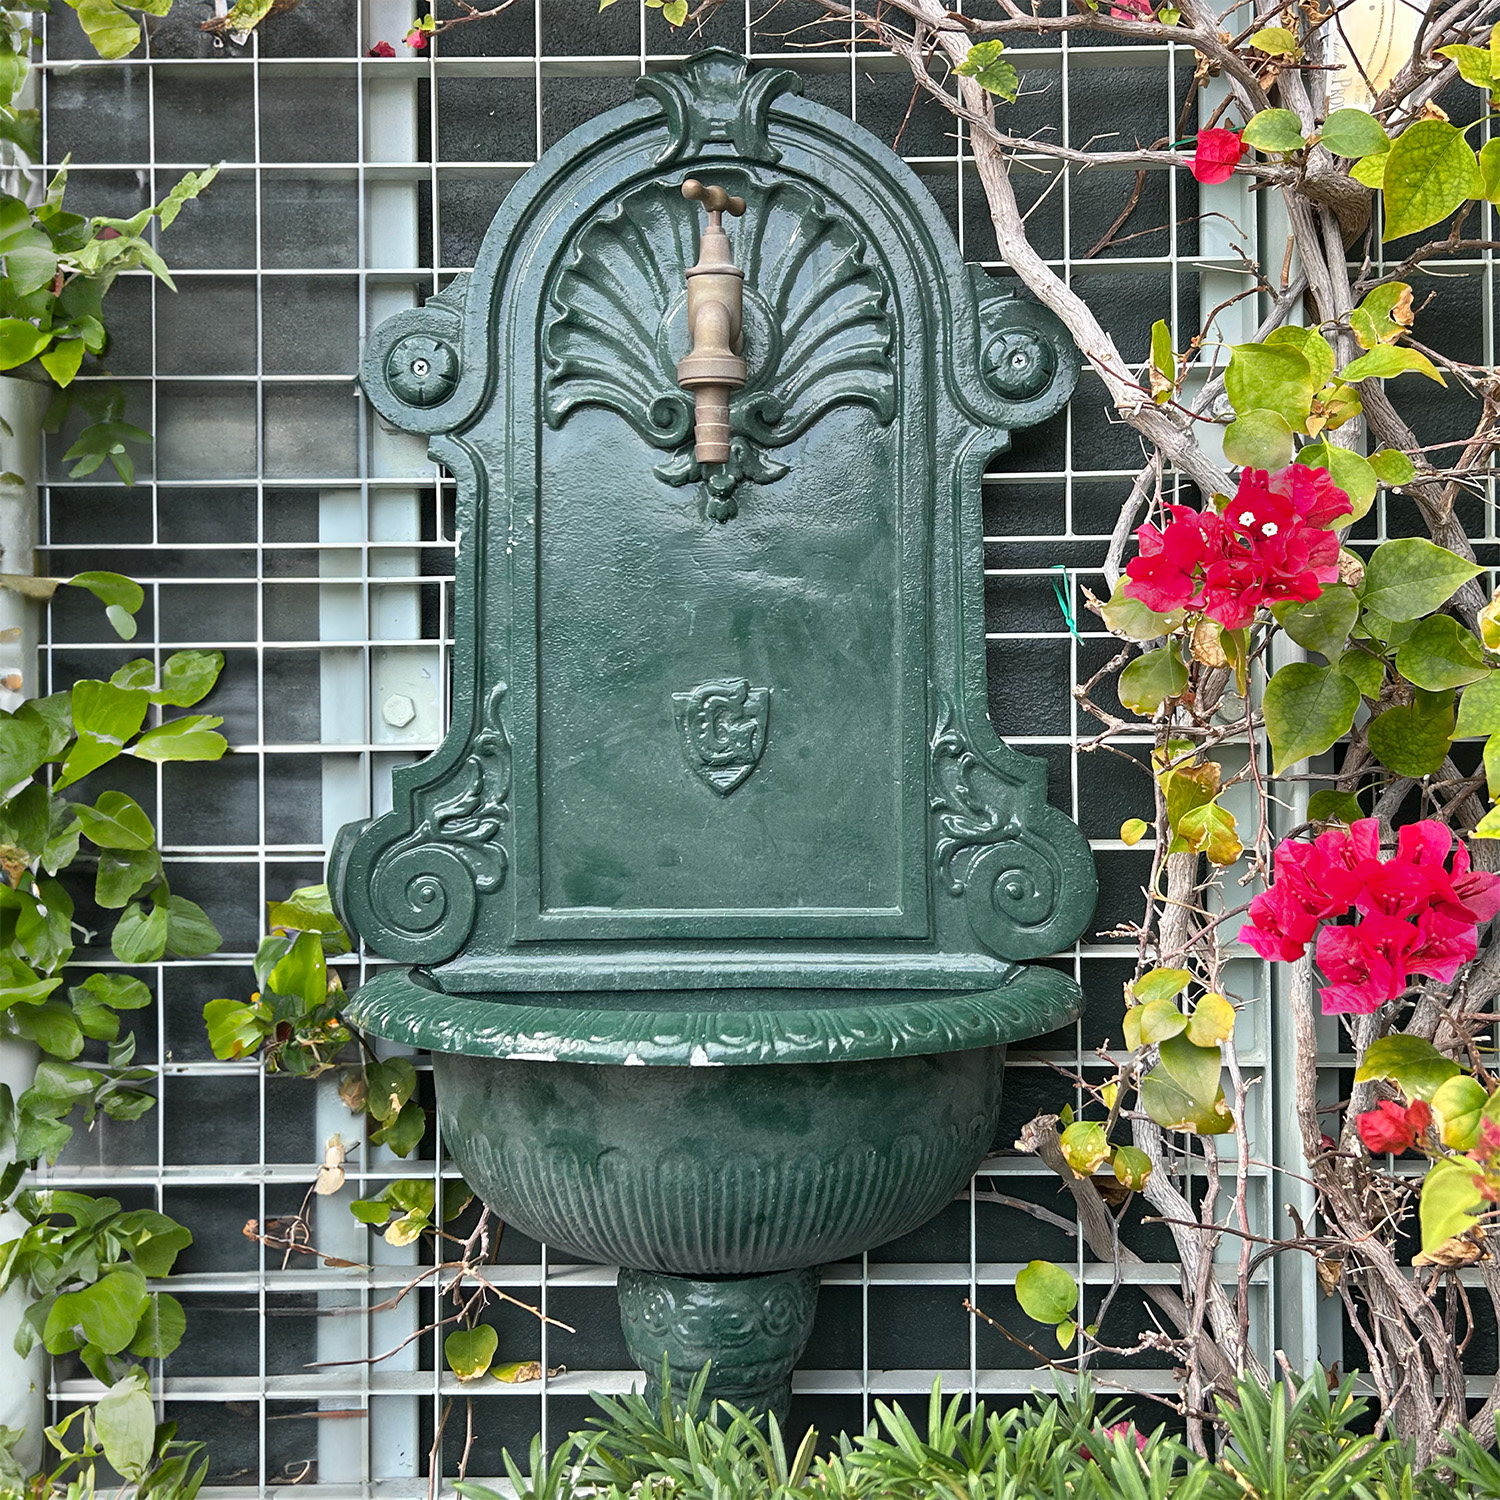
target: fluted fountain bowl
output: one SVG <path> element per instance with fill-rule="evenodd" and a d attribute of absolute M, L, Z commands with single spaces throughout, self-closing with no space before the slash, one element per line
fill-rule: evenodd
<path fill-rule="evenodd" d="M 755 1275 L 820 1265 L 862 1252 L 920 1226 L 951 1200 L 981 1160 L 994 1137 L 1000 1101 L 1004 1046 L 861 1062 L 684 1068 L 517 1061 L 439 1053 L 433 1059 L 443 1137 L 470 1186 L 512 1226 L 571 1257 L 694 1278 Z"/>

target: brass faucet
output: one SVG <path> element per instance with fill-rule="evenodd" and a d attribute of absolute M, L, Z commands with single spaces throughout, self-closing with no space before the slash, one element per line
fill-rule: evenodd
<path fill-rule="evenodd" d="M 730 458 L 729 394 L 745 384 L 748 366 L 741 355 L 744 272 L 734 264 L 730 243 L 722 225 L 722 214 L 744 215 L 745 199 L 690 178 L 682 184 L 682 195 L 690 201 L 702 201 L 710 218 L 701 240 L 698 262 L 686 272 L 688 288 L 687 313 L 692 350 L 677 363 L 678 384 L 695 394 L 695 456 L 700 464 L 725 462 Z"/>

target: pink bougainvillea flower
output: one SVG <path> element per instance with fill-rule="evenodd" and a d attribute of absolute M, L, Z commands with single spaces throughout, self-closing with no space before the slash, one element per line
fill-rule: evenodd
<path fill-rule="evenodd" d="M 1404 992 L 1408 983 L 1408 955 L 1419 939 L 1416 927 L 1405 919 L 1376 914 L 1355 925 L 1328 925 L 1318 934 L 1315 955 L 1318 966 L 1330 983 L 1320 990 L 1323 1014 L 1369 1014 Z"/>
<path fill-rule="evenodd" d="M 395 58 L 397 54 L 392 44 L 387 41 L 381 40 L 370 47 L 366 55 L 373 58 L 383 58 L 388 59 Z"/>
<path fill-rule="evenodd" d="M 1292 504 L 1298 515 L 1308 524 L 1315 527 L 1326 527 L 1351 512 L 1348 495 L 1334 483 L 1326 470 L 1295 463 L 1267 476 L 1268 489 L 1276 494 L 1285 496 Z"/>
<path fill-rule="evenodd" d="M 1198 136 L 1195 153 L 1189 167 L 1197 182 L 1209 185 L 1223 183 L 1229 179 L 1235 166 L 1245 154 L 1245 148 L 1239 134 L 1229 130 L 1214 128 L 1201 131 Z"/>
<path fill-rule="evenodd" d="M 1460 967 L 1477 956 L 1477 927 L 1500 913 L 1500 876 L 1472 869 L 1467 848 L 1454 845 L 1451 831 L 1437 819 L 1423 820 L 1399 829 L 1395 853 L 1382 859 L 1377 819 L 1360 819 L 1347 829 L 1330 829 L 1310 843 L 1286 841 L 1275 852 L 1273 883 L 1252 901 L 1241 938 L 1264 957 L 1288 960 L 1302 957 L 1316 933 L 1316 960 L 1328 983 L 1321 991 L 1323 1013 L 1371 1013 L 1406 990 L 1413 973 L 1450 984 Z M 1324 922 L 1347 915 L 1352 907 L 1364 920 L 1345 926 L 1322 926 Z"/>
<path fill-rule="evenodd" d="M 1156 612 L 1164 614 L 1185 607 L 1196 607 L 1197 575 L 1209 554 L 1220 525 L 1217 515 L 1199 512 L 1187 506 L 1167 505 L 1169 521 L 1164 531 L 1149 523 L 1136 530 L 1141 553 L 1126 566 L 1130 584 L 1128 592 Z"/>
<path fill-rule="evenodd" d="M 426 49 L 429 39 L 429 34 L 419 28 L 413 28 L 404 38 L 404 44 L 411 50 L 420 52 Z"/>
<path fill-rule="evenodd" d="M 1154 13 L 1153 0 L 1113 0 L 1109 14 L 1115 19 L 1151 20 Z"/>
<path fill-rule="evenodd" d="M 1294 464 L 1273 475 L 1253 468 L 1243 471 L 1236 494 L 1222 515 L 1169 504 L 1165 529 L 1147 523 L 1136 531 L 1141 553 L 1127 565 L 1127 593 L 1160 614 L 1179 609 L 1199 610 L 1229 630 L 1249 626 L 1261 605 L 1315 600 L 1337 576 L 1338 539 L 1322 525 L 1323 519 L 1348 512 L 1347 498 L 1322 473 Z"/>
<path fill-rule="evenodd" d="M 1432 1115 L 1430 1106 L 1419 1100 L 1406 1106 L 1390 1101 L 1381 1101 L 1375 1109 L 1359 1115 L 1356 1123 L 1361 1140 L 1373 1154 L 1399 1154 L 1415 1145 L 1421 1134 L 1431 1122 Z"/>

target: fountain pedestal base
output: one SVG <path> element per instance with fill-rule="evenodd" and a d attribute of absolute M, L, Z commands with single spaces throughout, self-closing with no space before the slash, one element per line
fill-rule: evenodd
<path fill-rule="evenodd" d="M 752 1276 L 693 1279 L 625 1268 L 620 1271 L 617 1292 L 626 1347 L 647 1376 L 646 1396 L 654 1405 L 661 1398 L 660 1379 L 664 1355 L 674 1388 L 684 1389 L 706 1362 L 710 1365 L 706 1397 L 774 1415 L 785 1425 L 791 1398 L 791 1374 L 811 1335 L 820 1278 L 815 1270 L 799 1269 Z"/>

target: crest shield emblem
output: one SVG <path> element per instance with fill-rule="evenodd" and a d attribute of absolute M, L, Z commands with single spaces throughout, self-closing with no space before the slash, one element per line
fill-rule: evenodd
<path fill-rule="evenodd" d="M 686 763 L 695 776 L 719 796 L 727 796 L 743 784 L 757 766 L 766 745 L 770 688 L 753 688 L 747 680 L 735 678 L 707 682 L 690 691 L 672 694 L 674 713 Z"/>

